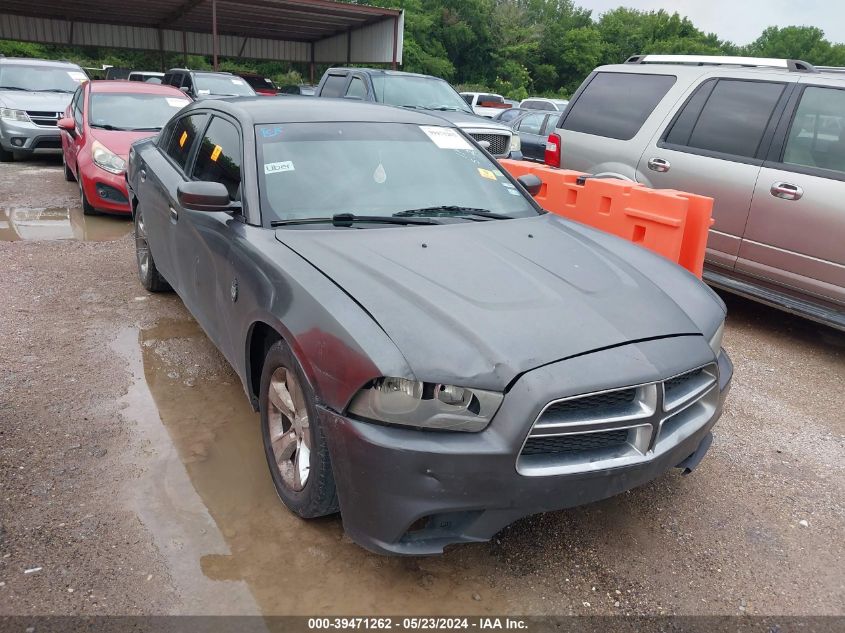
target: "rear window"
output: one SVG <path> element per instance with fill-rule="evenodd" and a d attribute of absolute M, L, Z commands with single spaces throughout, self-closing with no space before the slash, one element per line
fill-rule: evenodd
<path fill-rule="evenodd" d="M 326 80 L 320 94 L 321 97 L 341 97 L 346 83 L 347 75 L 330 75 Z"/>
<path fill-rule="evenodd" d="M 568 114 L 563 123 L 563 129 L 622 140 L 629 140 L 634 137 L 657 105 L 676 81 L 676 77 L 671 75 L 638 74 L 632 73 L 597 73 L 588 84 L 574 104 L 568 105 Z"/>

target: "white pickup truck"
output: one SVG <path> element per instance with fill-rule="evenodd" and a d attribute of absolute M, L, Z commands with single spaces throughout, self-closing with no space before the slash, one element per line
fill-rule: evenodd
<path fill-rule="evenodd" d="M 460 94 L 476 114 L 488 118 L 493 118 L 503 110 L 510 107 L 501 95 L 488 93 L 468 92 L 461 92 Z"/>

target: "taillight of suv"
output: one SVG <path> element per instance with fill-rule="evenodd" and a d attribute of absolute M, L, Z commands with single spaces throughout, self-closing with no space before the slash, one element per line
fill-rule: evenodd
<path fill-rule="evenodd" d="M 557 133 L 553 133 L 548 136 L 544 157 L 544 161 L 547 166 L 559 168 L 561 165 L 561 138 Z"/>

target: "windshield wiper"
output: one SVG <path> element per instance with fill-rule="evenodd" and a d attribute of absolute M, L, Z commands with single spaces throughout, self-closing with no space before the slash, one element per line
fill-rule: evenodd
<path fill-rule="evenodd" d="M 71 93 L 75 91 L 69 90 L 56 88 L 52 88 L 50 89 L 43 89 L 33 91 L 35 92 L 50 92 L 67 93 Z"/>
<path fill-rule="evenodd" d="M 331 217 L 299 218 L 271 221 L 271 227 L 277 227 L 293 225 L 312 224 L 331 224 L 336 227 L 349 227 L 357 223 L 373 223 L 403 225 L 429 225 L 440 224 L 434 220 L 419 218 L 387 216 L 366 216 L 356 215 L 349 213 L 336 214 Z"/>
<path fill-rule="evenodd" d="M 404 218 L 418 216 L 477 216 L 489 219 L 495 219 L 499 220 L 508 219 L 513 219 L 513 216 L 497 213 L 481 208 L 466 207 L 453 205 L 445 205 L 414 209 L 410 209 L 395 213 L 394 217 Z"/>
<path fill-rule="evenodd" d="M 110 125 L 112 124 L 91 124 L 90 127 L 98 129 L 102 129 L 112 131 L 133 131 L 128 128 L 126 128 Z"/>
<path fill-rule="evenodd" d="M 156 127 L 150 127 L 132 128 L 126 131 L 140 132 L 141 131 L 159 131 L 162 129 L 160 125 Z"/>

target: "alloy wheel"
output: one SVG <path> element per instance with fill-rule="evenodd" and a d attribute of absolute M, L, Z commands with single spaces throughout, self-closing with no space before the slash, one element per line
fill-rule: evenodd
<path fill-rule="evenodd" d="M 149 269 L 150 257 L 149 248 L 145 226 L 142 214 L 138 213 L 136 223 L 136 232 L 135 239 L 136 255 L 140 273 L 142 278 L 146 279 L 148 275 Z"/>
<path fill-rule="evenodd" d="M 268 414 L 270 441 L 277 468 L 285 485 L 293 491 L 299 492 L 303 490 L 308 480 L 310 465 L 311 439 L 309 419 L 303 392 L 294 372 L 284 367 L 279 367 L 274 372 L 268 385 Z"/>

